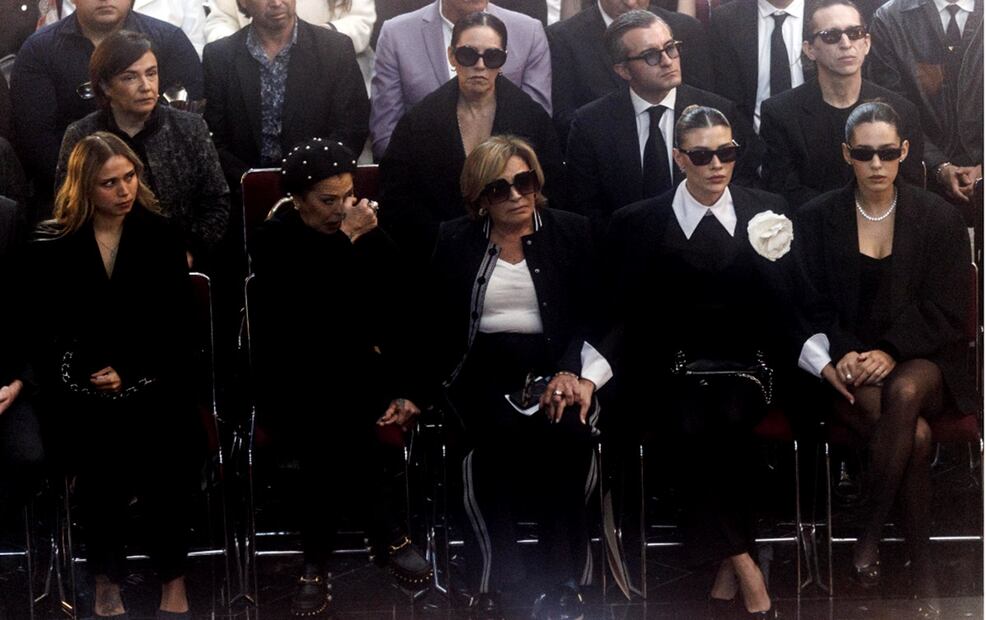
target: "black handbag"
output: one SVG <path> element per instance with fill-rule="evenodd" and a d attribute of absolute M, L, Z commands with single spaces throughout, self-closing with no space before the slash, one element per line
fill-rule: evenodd
<path fill-rule="evenodd" d="M 737 389 L 749 393 L 754 386 L 761 399 L 764 408 L 773 402 L 773 371 L 767 364 L 763 351 L 757 351 L 749 362 L 732 360 L 700 359 L 689 360 L 684 351 L 678 351 L 671 369 L 672 375 L 689 391 L 697 390 L 722 394 Z"/>

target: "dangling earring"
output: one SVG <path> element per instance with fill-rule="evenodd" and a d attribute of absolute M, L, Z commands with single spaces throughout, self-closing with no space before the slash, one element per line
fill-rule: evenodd
<path fill-rule="evenodd" d="M 485 207 L 481 207 L 478 211 L 478 215 L 481 217 L 486 216 L 488 212 L 486 208 Z"/>

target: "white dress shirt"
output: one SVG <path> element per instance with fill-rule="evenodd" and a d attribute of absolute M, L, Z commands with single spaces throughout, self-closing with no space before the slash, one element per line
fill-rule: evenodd
<path fill-rule="evenodd" d="M 956 13 L 955 19 L 960 32 L 964 35 L 964 30 L 968 17 L 973 11 L 975 7 L 975 0 L 959 0 L 955 2 L 948 2 L 945 0 L 934 0 L 934 4 L 939 13 L 943 29 L 943 31 L 947 31 L 948 25 L 951 20 L 951 15 L 945 8 L 952 4 L 958 6 L 961 10 Z"/>
<path fill-rule="evenodd" d="M 614 18 L 610 17 L 603 8 L 600 2 L 597 2 L 597 7 L 600 12 L 606 28 L 610 26 L 614 20 Z"/>
<path fill-rule="evenodd" d="M 778 9 L 765 0 L 757 0 L 758 10 L 758 23 L 757 27 L 758 45 L 758 77 L 754 121 L 754 129 L 759 133 L 760 119 L 760 108 L 762 101 L 774 94 L 770 92 L 771 38 L 775 27 L 774 14 L 780 12 L 786 13 L 790 16 L 782 23 L 782 34 L 790 62 L 792 89 L 804 83 L 804 75 L 801 61 L 805 0 L 795 0 L 784 9 Z"/>
<path fill-rule="evenodd" d="M 442 27 L 444 47 L 443 49 L 447 50 L 452 44 L 452 35 L 454 24 L 446 17 L 442 11 L 443 4 L 441 0 L 439 0 L 439 13 L 442 23 Z M 452 64 L 448 63 L 449 79 L 456 77 L 456 73 Z"/>
<path fill-rule="evenodd" d="M 648 111 L 654 104 L 647 101 L 635 93 L 631 86 L 630 95 L 635 114 L 636 124 L 638 135 L 638 143 L 641 163 L 643 167 L 644 150 L 650 134 L 650 115 Z M 673 178 L 673 165 L 672 152 L 674 133 L 674 111 L 676 100 L 676 88 L 673 88 L 663 100 L 658 104 L 667 108 L 660 121 L 660 130 L 666 147 L 669 166 L 669 173 Z"/>
<path fill-rule="evenodd" d="M 679 184 L 672 202 L 672 210 L 686 238 L 690 239 L 698 225 L 704 217 L 715 217 L 730 236 L 734 236 L 737 220 L 733 200 L 728 186 L 720 197 L 712 206 L 706 206 L 697 201 L 686 188 L 687 183 L 683 182 Z"/>

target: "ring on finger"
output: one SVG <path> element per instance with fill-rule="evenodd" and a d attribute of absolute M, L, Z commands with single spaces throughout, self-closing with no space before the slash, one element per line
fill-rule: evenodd
<path fill-rule="evenodd" d="M 562 390 L 556 389 L 553 391 L 553 395 L 558 396 L 562 396 L 563 394 Z"/>

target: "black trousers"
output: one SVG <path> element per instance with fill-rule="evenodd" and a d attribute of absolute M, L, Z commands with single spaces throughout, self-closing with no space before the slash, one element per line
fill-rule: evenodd
<path fill-rule="evenodd" d="M 363 527 L 373 546 L 379 548 L 391 543 L 404 532 L 399 494 L 403 465 L 403 452 L 399 443 L 384 441 L 375 422 L 386 409 L 377 399 L 365 397 L 367 392 L 355 382 L 330 385 L 312 383 L 310 388 L 302 388 L 268 408 L 268 414 L 278 412 L 278 419 L 268 415 L 276 453 L 283 457 L 298 459 L 300 468 L 295 487 L 288 492 L 298 511 L 305 563 L 324 568 L 335 546 L 340 517 L 347 514 Z M 395 439 L 397 432 L 392 432 L 389 439 Z"/>
<path fill-rule="evenodd" d="M 53 411 L 52 426 L 57 457 L 68 474 L 74 474 L 78 516 L 91 574 L 108 576 L 113 583 L 120 583 L 126 576 L 126 551 L 129 535 L 136 527 L 160 581 L 169 581 L 186 573 L 190 506 L 196 489 L 201 433 L 191 409 L 178 403 L 163 389 L 151 389 L 145 393 L 120 401 L 99 401 L 68 396 L 60 400 Z M 129 508 L 135 498 L 136 512 Z"/>
<path fill-rule="evenodd" d="M 550 377 L 554 370 L 540 335 L 499 334 L 479 334 L 464 368 L 450 392 L 450 398 L 465 425 L 470 448 L 463 462 L 464 504 L 480 554 L 478 592 L 492 592 L 511 587 L 526 577 L 545 586 L 572 580 L 587 584 L 592 573 L 586 522 L 586 504 L 597 483 L 597 468 L 593 448 L 593 425 L 580 423 L 576 408 L 566 410 L 561 422 L 552 424 L 541 411 L 526 417 L 508 405 L 503 395 L 521 389 L 528 371 Z M 515 523 L 522 517 L 535 517 L 539 524 L 539 570 L 527 572 L 519 556 Z"/>

